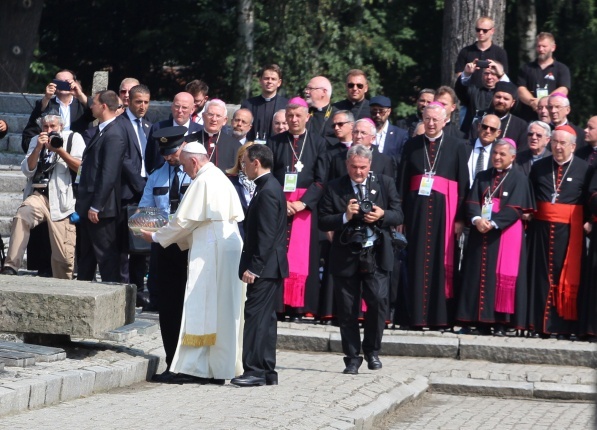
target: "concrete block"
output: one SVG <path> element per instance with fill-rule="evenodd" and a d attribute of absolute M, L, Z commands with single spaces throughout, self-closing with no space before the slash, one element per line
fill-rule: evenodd
<path fill-rule="evenodd" d="M 66 370 L 58 373 L 63 379 L 62 387 L 60 395 L 60 400 L 64 402 L 85 396 L 91 395 L 93 391 L 95 373 L 90 371 L 82 370 Z"/>
<path fill-rule="evenodd" d="M 11 381 L 3 384 L 1 387 L 14 390 L 15 396 L 13 402 L 13 410 L 14 412 L 27 410 L 29 406 L 30 395 L 31 391 L 31 380 L 25 379 L 21 380 Z"/>
<path fill-rule="evenodd" d="M 43 379 L 36 378 L 34 379 L 32 378 L 28 380 L 30 386 L 29 405 L 29 409 L 35 409 L 43 407 L 45 404 L 46 393 L 47 387 L 47 380 Z"/>
<path fill-rule="evenodd" d="M 483 360 L 501 363 L 542 364 L 569 366 L 597 367 L 597 344 L 581 342 L 555 341 L 539 339 L 515 338 L 506 338 L 460 337 L 460 358 L 464 360 Z"/>
<path fill-rule="evenodd" d="M 8 350 L 0 349 L 0 358 L 7 366 L 16 367 L 26 367 L 35 365 L 35 357 L 33 354 L 16 351 L 12 351 Z"/>
<path fill-rule="evenodd" d="M 96 393 L 108 391 L 111 389 L 119 387 L 122 376 L 121 372 L 118 371 L 121 369 L 115 369 L 111 367 L 99 366 L 90 366 L 83 369 L 84 370 L 96 373 L 95 374 L 93 392 Z"/>
<path fill-rule="evenodd" d="M 326 333 L 304 332 L 298 332 L 295 330 L 282 328 L 278 328 L 277 333 L 277 348 L 281 349 L 306 351 L 327 352 L 330 350 L 330 335 Z"/>
<path fill-rule="evenodd" d="M 6 216 L 11 218 L 15 215 L 17 210 L 21 204 L 23 200 L 23 195 L 22 191 L 18 191 L 14 192 L 4 192 L 0 193 L 0 216 Z M 0 175 L 0 181 L 2 178 Z"/>
<path fill-rule="evenodd" d="M 2 416 L 16 411 L 15 407 L 17 395 L 16 391 L 12 389 L 0 386 L 0 416 Z"/>
<path fill-rule="evenodd" d="M 11 193 L 8 195 L 16 194 L 20 195 L 22 201 L 23 190 L 26 184 L 27 180 L 23 173 L 21 172 L 20 167 L 20 161 L 16 170 L 0 170 L 0 177 L 2 181 L 2 193 Z M 21 161 L 23 158 L 21 155 Z"/>
<path fill-rule="evenodd" d="M 340 353 L 342 353 L 341 336 L 339 333 L 330 333 L 329 338 L 329 348 L 331 352 Z M 362 335 L 361 338 L 362 340 Z M 383 348 L 383 343 L 382 346 Z"/>
<path fill-rule="evenodd" d="M 597 398 L 597 392 L 595 386 L 591 385 L 571 384 L 552 383 L 544 382 L 536 382 L 534 385 L 534 397 L 544 399 L 570 400 L 581 401 L 595 401 Z"/>
<path fill-rule="evenodd" d="M 53 374 L 48 374 L 46 375 L 40 375 L 37 379 L 45 381 L 46 388 L 45 393 L 45 398 L 44 403 L 46 406 L 60 403 L 60 398 L 62 387 L 63 379 L 63 375 Z"/>
<path fill-rule="evenodd" d="M 51 278 L 17 276 L 5 277 L 0 278 L 0 292 L 2 299 L 0 306 L 0 331 L 8 332 L 52 334 L 67 335 L 88 338 L 102 338 L 105 332 L 131 322 L 134 317 L 134 286 L 126 285 L 63 280 Z"/>
<path fill-rule="evenodd" d="M 36 362 L 49 362 L 63 360 L 67 357 L 64 349 L 25 343 L 7 342 L 0 342 L 0 350 L 9 350 L 32 354 L 34 355 Z"/>
<path fill-rule="evenodd" d="M 382 340 L 382 345 L 381 354 L 385 355 L 402 356 L 431 357 L 457 358 L 458 354 L 459 339 L 453 337 L 411 336 L 384 336 Z"/>
<path fill-rule="evenodd" d="M 478 395 L 502 397 L 520 397 L 531 398 L 533 395 L 533 384 L 526 382 L 504 381 L 481 380 L 466 378 L 448 378 L 440 377 L 438 378 L 430 378 L 429 383 L 430 389 L 434 392 L 461 395 Z"/>

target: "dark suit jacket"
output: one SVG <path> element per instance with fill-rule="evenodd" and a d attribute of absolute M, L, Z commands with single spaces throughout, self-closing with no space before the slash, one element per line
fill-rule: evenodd
<path fill-rule="evenodd" d="M 368 99 L 364 98 L 363 100 L 357 103 L 354 103 L 347 99 L 334 103 L 333 106 L 338 110 L 345 110 L 349 111 L 353 114 L 355 121 L 364 118 L 370 118 L 370 103 Z"/>
<path fill-rule="evenodd" d="M 321 231 L 334 231 L 333 241 L 331 246 L 329 268 L 331 275 L 347 277 L 357 274 L 359 256 L 352 253 L 350 247 L 341 243 L 345 240 L 343 232 L 346 226 L 355 222 L 353 221 L 343 225 L 343 218 L 348 202 L 357 197 L 347 174 L 328 183 L 323 196 L 319 203 L 319 211 L 318 226 Z M 395 186 L 394 179 L 383 175 L 374 175 L 370 185 L 369 198 L 374 204 L 385 210 L 384 217 L 377 222 L 379 241 L 376 245 L 376 259 L 378 268 L 387 271 L 392 271 L 394 263 L 394 257 L 390 234 L 390 227 L 401 225 L 403 221 L 400 198 Z"/>
<path fill-rule="evenodd" d="M 518 152 L 515 160 L 516 163 L 527 176 L 529 175 L 532 165 L 532 153 L 530 149 L 527 149 L 522 151 Z M 545 152 L 542 158 L 548 157 L 552 155 L 548 145 L 545 149 Z"/>
<path fill-rule="evenodd" d="M 383 152 L 382 153 L 393 158 L 395 161 L 396 166 L 400 164 L 401 156 L 404 145 L 409 138 L 407 131 L 396 126 L 389 124 L 388 127 L 384 144 Z"/>
<path fill-rule="evenodd" d="M 59 112 L 60 106 L 54 96 L 49 102 L 45 110 L 42 113 L 41 104 L 41 100 L 36 101 L 34 108 L 24 129 L 22 135 L 22 148 L 25 153 L 27 152 L 31 138 L 37 135 L 42 131 L 36 121 L 45 113 L 52 111 Z M 75 97 L 70 105 L 70 113 L 71 125 L 70 129 L 83 135 L 88 126 L 94 119 L 91 110 L 88 106 L 85 106 Z"/>
<path fill-rule="evenodd" d="M 241 104 L 241 108 L 249 109 L 252 112 L 254 120 L 253 126 L 247 134 L 247 141 L 254 141 L 258 132 L 260 139 L 268 138 L 273 135 L 273 129 L 272 124 L 273 114 L 279 110 L 285 108 L 288 101 L 288 99 L 277 93 L 273 100 L 269 101 L 274 103 L 272 117 L 268 117 L 267 124 L 261 124 L 262 119 L 258 112 L 260 109 L 264 109 L 263 105 L 267 103 L 264 98 L 260 95 L 244 100 Z"/>
<path fill-rule="evenodd" d="M 105 127 L 101 134 L 96 135 L 85 148 L 81 166 L 81 175 L 78 187 L 78 194 L 76 204 L 76 212 L 85 217 L 90 207 L 98 208 L 100 218 L 116 217 L 120 211 L 121 189 L 121 172 L 125 149 L 125 141 L 120 127 L 116 119 Z"/>
<path fill-rule="evenodd" d="M 261 278 L 276 279 L 287 278 L 289 274 L 287 255 L 287 206 L 282 187 L 273 174 L 269 173 L 255 180 L 256 190 L 248 208 L 247 216 L 245 220 L 246 234 L 239 267 L 239 279 L 247 269 Z"/>
<path fill-rule="evenodd" d="M 138 202 L 140 200 L 144 190 L 146 181 L 141 175 L 142 161 L 142 154 L 134 127 L 125 111 L 117 120 L 122 129 L 123 135 L 125 139 L 125 153 L 123 163 L 121 178 L 121 183 L 122 187 L 121 194 L 122 201 L 134 201 Z M 151 124 L 144 118 L 142 119 L 143 131 L 148 138 Z"/>
<path fill-rule="evenodd" d="M 246 220 L 248 208 L 248 203 L 245 196 L 244 188 L 239 179 L 238 175 L 227 175 L 234 187 L 238 195 L 243 209 L 244 215 Z M 243 222 L 238 223 L 239 230 L 242 238 L 245 239 L 244 228 L 245 221 L 241 221 Z"/>
<path fill-rule="evenodd" d="M 173 126 L 173 122 L 172 118 L 167 120 L 161 121 L 152 125 L 148 135 L 148 139 L 145 154 L 145 167 L 148 174 L 156 170 L 162 166 L 165 161 L 159 152 L 159 144 L 152 136 L 154 132 L 162 128 Z M 194 133 L 202 130 L 204 126 L 190 121 L 188 134 Z"/>
<path fill-rule="evenodd" d="M 372 146 L 372 157 L 371 168 L 370 170 L 379 175 L 383 174 L 390 177 L 395 178 L 396 174 L 395 165 L 393 159 L 379 152 L 376 146 Z M 343 150 L 333 156 L 330 163 L 327 181 L 331 180 L 347 175 L 346 160 L 348 149 L 344 148 Z"/>

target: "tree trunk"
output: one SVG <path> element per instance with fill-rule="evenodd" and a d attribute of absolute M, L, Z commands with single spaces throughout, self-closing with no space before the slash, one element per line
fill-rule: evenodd
<path fill-rule="evenodd" d="M 253 0 L 237 0 L 237 16 L 238 44 L 236 64 L 236 80 L 238 87 L 237 95 L 240 101 L 249 97 L 253 75 L 254 28 L 254 7 Z"/>
<path fill-rule="evenodd" d="M 517 19 L 517 28 L 520 40 L 520 44 L 518 52 L 518 56 L 519 64 L 524 64 L 534 59 L 535 57 L 535 50 L 537 30 L 537 20 L 535 0 L 519 0 L 516 5 L 517 9 L 516 13 Z"/>
<path fill-rule="evenodd" d="M 441 81 L 443 85 L 453 85 L 455 78 L 454 67 L 459 51 L 464 47 L 471 44 L 476 40 L 475 27 L 477 19 L 482 16 L 488 16 L 495 21 L 495 30 L 493 42 L 503 47 L 506 0 L 444 0 L 444 18 L 443 23 L 442 46 Z"/>
<path fill-rule="evenodd" d="M 43 0 L 2 0 L 0 4 L 0 48 L 0 91 L 22 92 L 26 89 L 28 80 L 29 70 L 38 41 L 38 29 L 43 7 Z"/>

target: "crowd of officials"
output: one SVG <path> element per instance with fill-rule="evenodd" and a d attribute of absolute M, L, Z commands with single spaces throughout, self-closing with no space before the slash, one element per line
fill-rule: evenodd
<path fill-rule="evenodd" d="M 583 129 L 569 122 L 571 82 L 569 68 L 554 59 L 555 41 L 549 32 L 537 35 L 537 59 L 521 67 L 516 81 L 509 76 L 507 52 L 492 42 L 494 21 L 485 16 L 476 21 L 476 42 L 462 49 L 455 66 L 455 85 L 418 91 L 415 113 L 391 125 L 392 101 L 381 94 L 369 99 L 366 73 L 355 68 L 346 74 L 346 98 L 332 104 L 332 86 L 325 76 L 312 77 L 301 95 L 287 99 L 281 94 L 282 70 L 275 64 L 264 66 L 259 75 L 261 94 L 243 101 L 229 124 L 226 103 L 209 97 L 209 87 L 199 79 L 191 82 L 173 98 L 170 118 L 147 118 L 151 90 L 131 77 L 122 81 L 118 92 L 101 91 L 88 99 L 71 71 L 61 70 L 36 105 L 23 135 L 23 172 L 28 179 L 23 202 L 14 219 L 3 274 L 17 274 L 27 246 L 29 258 L 36 259 L 36 251 L 50 249 L 38 259 L 56 278 L 94 280 L 98 266 L 102 281 L 133 283 L 138 287 L 138 304 L 148 310 L 159 310 L 168 362 L 175 354 L 184 300 L 188 258 L 187 252 L 153 243 L 146 253 L 132 248 L 126 220 L 139 207 L 157 207 L 165 217 L 173 217 L 194 177 L 181 167 L 181 150 L 192 141 L 205 149 L 193 149 L 225 174 L 235 189 L 245 215 L 251 208 L 262 163 L 284 192 L 286 203 L 286 246 L 288 274 L 272 299 L 279 319 L 304 320 L 340 325 L 347 374 L 358 373 L 362 351 L 370 369 L 382 368 L 378 355 L 383 331 L 388 324 L 411 330 L 449 330 L 461 326 L 461 332 L 503 336 L 513 331 L 530 336 L 585 339 L 597 336 L 597 174 L 597 116 L 590 118 Z M 268 218 L 267 204 L 252 214 L 252 224 L 267 230 L 267 223 L 255 224 L 255 216 Z M 241 238 L 254 233 L 246 223 L 238 222 Z M 247 153 L 253 145 L 267 145 L 272 155 L 255 151 Z M 248 285 L 257 281 L 250 271 L 241 277 Z M 45 221 L 49 231 L 31 236 Z M 256 172 L 246 172 L 257 158 Z M 365 328 L 362 343 L 358 324 Z M 0 134 L 7 129 L 0 120 Z"/>

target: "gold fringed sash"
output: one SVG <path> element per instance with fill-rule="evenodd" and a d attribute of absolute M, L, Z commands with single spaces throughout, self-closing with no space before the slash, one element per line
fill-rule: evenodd
<path fill-rule="evenodd" d="M 188 334 L 184 334 L 182 341 L 182 346 L 199 347 L 214 346 L 216 342 L 216 333 L 210 333 L 212 334 L 198 335 Z"/>

